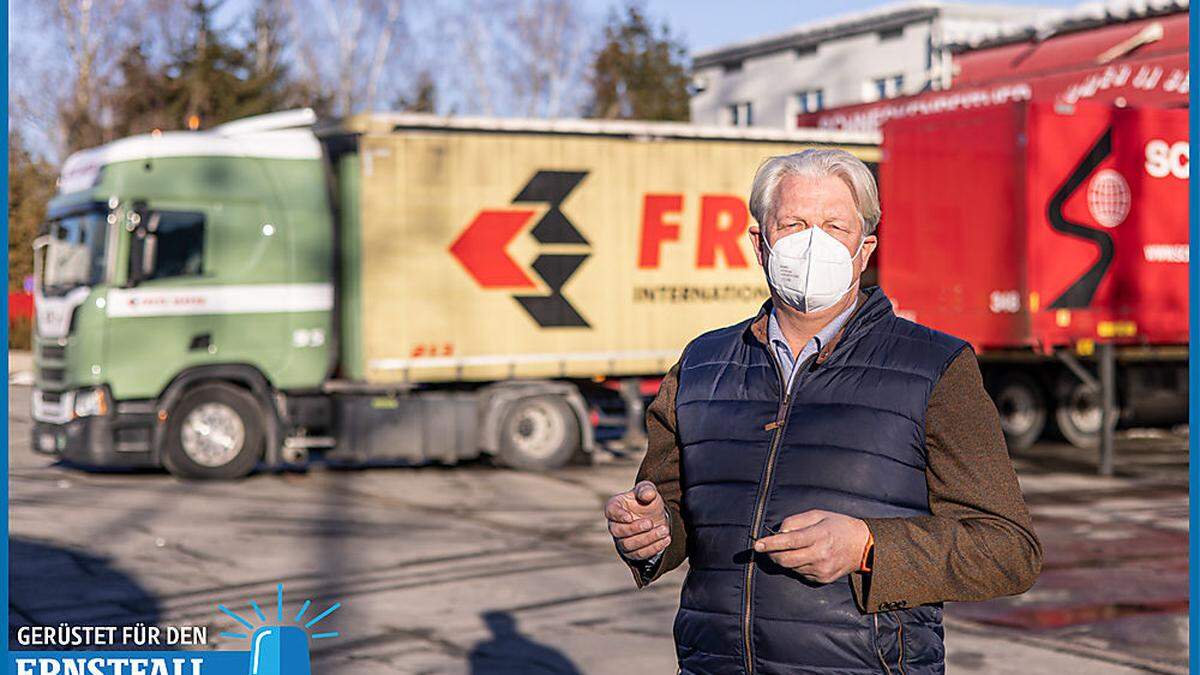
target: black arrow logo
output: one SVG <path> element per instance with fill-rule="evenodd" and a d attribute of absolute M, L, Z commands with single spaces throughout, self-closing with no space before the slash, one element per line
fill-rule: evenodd
<path fill-rule="evenodd" d="M 585 245 L 589 243 L 560 210 L 561 204 L 586 176 L 588 172 L 538 171 L 513 200 L 513 203 L 546 202 L 550 203 L 550 208 L 532 231 L 536 241 L 545 244 L 581 244 Z"/>
<path fill-rule="evenodd" d="M 561 204 L 586 176 L 588 172 L 538 171 L 514 198 L 512 203 L 544 202 L 551 204 L 549 209 L 531 232 L 540 244 L 570 244 L 589 245 L 589 243 L 560 210 Z M 563 286 L 589 256 L 588 254 L 542 254 L 533 263 L 532 268 L 543 280 L 551 292 L 546 296 L 513 296 L 528 314 L 542 327 L 591 327 L 561 292 Z"/>

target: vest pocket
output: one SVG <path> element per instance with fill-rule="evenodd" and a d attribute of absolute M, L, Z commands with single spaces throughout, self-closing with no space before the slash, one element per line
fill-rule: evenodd
<path fill-rule="evenodd" d="M 903 661 L 904 657 L 904 628 L 895 611 L 871 613 L 873 644 L 881 671 L 889 675 L 900 675 L 905 672 Z"/>
<path fill-rule="evenodd" d="M 942 626 L 943 608 L 937 605 L 924 605 L 896 612 L 898 625 L 901 632 L 901 646 L 904 657 L 903 662 L 906 669 L 916 669 L 922 672 L 929 668 L 942 669 L 944 662 L 944 630 Z"/>

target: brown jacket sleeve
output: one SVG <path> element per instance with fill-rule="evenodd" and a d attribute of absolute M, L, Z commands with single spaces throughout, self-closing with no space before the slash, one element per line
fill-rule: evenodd
<path fill-rule="evenodd" d="M 1033 585 L 1041 569 L 1043 550 L 1032 524 L 1003 436 L 996 408 L 984 388 L 976 356 L 968 347 L 952 362 L 934 388 L 926 411 L 927 478 L 931 515 L 907 518 L 865 519 L 875 543 L 871 573 L 851 573 L 851 581 L 860 610 L 867 612 L 883 611 L 945 601 L 974 601 L 1021 593 Z"/>
<path fill-rule="evenodd" d="M 686 531 L 681 513 L 680 456 L 676 425 L 675 400 L 678 387 L 679 366 L 677 362 L 662 380 L 658 393 L 647 410 L 648 449 L 637 474 L 637 481 L 649 480 L 654 483 L 667 506 L 669 515 L 671 542 L 656 565 L 646 568 L 628 560 L 638 587 L 642 587 L 682 564 L 686 556 Z"/>

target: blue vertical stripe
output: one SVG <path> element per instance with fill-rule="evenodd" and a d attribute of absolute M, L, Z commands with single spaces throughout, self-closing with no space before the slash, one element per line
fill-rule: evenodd
<path fill-rule="evenodd" d="M 1190 301 L 1189 306 L 1189 491 L 1190 525 L 1189 547 L 1190 551 L 1189 598 L 1189 660 L 1191 673 L 1200 672 L 1200 653 L 1196 644 L 1200 639 L 1200 626 L 1197 620 L 1196 606 L 1200 596 L 1200 578 L 1195 565 L 1200 557 L 1200 537 L 1196 536 L 1200 525 L 1200 512 L 1197 508 L 1197 495 L 1200 488 L 1200 466 L 1197 453 L 1197 424 L 1200 420 L 1200 365 L 1190 347 L 1200 341 L 1200 314 L 1197 310 L 1200 299 L 1200 273 L 1197 253 L 1200 249 L 1200 190 L 1195 177 L 1189 174 L 1189 211 L 1190 215 L 1189 260 Z M 1200 11 L 1194 1 L 1189 8 L 1189 49 L 1190 69 L 1193 73 L 1200 58 L 1200 47 L 1197 43 L 1197 28 L 1200 24 Z M 1189 137 L 1191 157 L 1195 157 L 1197 139 L 1200 135 L 1200 112 L 1194 99 L 1189 96 L 1190 130 Z"/>
<path fill-rule="evenodd" d="M 5 516 L 0 523 L 0 567 L 3 581 L 0 585 L 0 606 L 7 608 L 9 604 L 9 519 Z M 0 488 L 7 511 L 9 499 L 8 484 L 9 450 L 7 440 L 9 436 L 8 430 L 9 390 L 7 383 L 9 378 L 7 357 L 4 370 L 6 384 L 1 395 L 6 412 L 0 425 L 6 442 L 2 443 L 3 448 L 0 453 L 3 462 L 5 478 L 0 484 Z M 0 96 L 3 100 L 3 117 L 6 130 L 9 126 L 9 85 L 8 54 L 7 49 L 2 58 L 4 63 L 2 92 Z M 8 36 L 9 3 L 4 1 L 5 11 L 0 19 L 4 35 Z M 6 207 L 8 202 L 8 163 L 6 160 L 2 168 Z M 9 341 L 7 317 L 0 332 L 7 347 Z M 3 618 L 4 635 L 9 635 L 9 612 L 3 611 Z M 8 228 L 6 227 L 2 236 L 4 250 L 8 250 Z M 8 145 L 8 136 L 6 132 L 3 142 L 6 158 L 10 149 Z M 6 292 L 3 301 L 5 318 L 8 314 L 8 297 Z M 8 642 L 6 638 L 3 649 L 7 652 Z"/>

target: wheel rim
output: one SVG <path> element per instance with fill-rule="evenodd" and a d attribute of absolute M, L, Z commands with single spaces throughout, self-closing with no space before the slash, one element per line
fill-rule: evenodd
<path fill-rule="evenodd" d="M 1098 434 L 1102 424 L 1102 412 L 1097 395 L 1085 386 L 1081 385 L 1074 388 L 1069 399 L 1067 417 L 1076 430 L 1087 435 Z"/>
<path fill-rule="evenodd" d="M 562 446 L 566 436 L 566 425 L 557 411 L 545 402 L 531 402 L 523 405 L 517 412 L 513 421 L 510 434 L 513 446 L 521 453 L 533 458 L 542 459 L 552 456 L 557 449 Z"/>
<path fill-rule="evenodd" d="M 242 450 L 245 439 L 245 427 L 240 415 L 231 407 L 222 403 L 211 402 L 200 405 L 187 414 L 182 425 L 181 440 L 183 449 L 188 458 L 200 465 L 208 467 L 224 466 L 233 460 Z"/>
<path fill-rule="evenodd" d="M 1003 430 L 1012 436 L 1021 436 L 1031 431 L 1038 422 L 1039 412 L 1039 405 L 1034 394 L 1024 387 L 1009 385 L 1002 390 L 996 400 Z"/>

